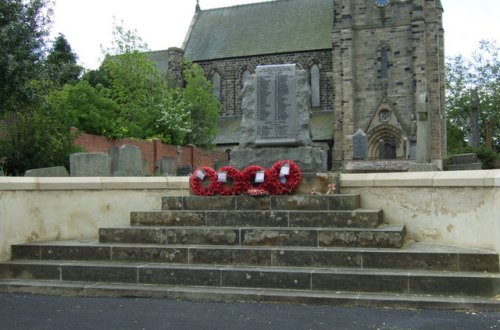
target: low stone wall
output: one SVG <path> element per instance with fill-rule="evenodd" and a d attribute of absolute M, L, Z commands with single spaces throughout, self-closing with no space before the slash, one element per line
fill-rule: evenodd
<path fill-rule="evenodd" d="M 345 174 L 341 176 L 341 193 L 356 193 L 361 195 L 361 204 L 363 208 L 383 208 L 385 222 L 392 224 L 406 224 L 408 238 L 412 240 L 480 248 L 500 252 L 500 170 L 480 171 L 425 172 L 365 174 Z"/>
<path fill-rule="evenodd" d="M 11 244 L 35 241 L 96 239 L 100 227 L 124 226 L 129 224 L 130 211 L 148 211 L 161 209 L 161 196 L 174 195 L 189 195 L 188 177 L 67 177 L 63 178 L 21 177 L 0 177 L 0 261 L 9 260 Z M 362 208 L 383 208 L 385 222 L 406 225 L 409 238 L 415 240 L 488 249 L 500 253 L 500 170 L 485 171 L 427 172 L 364 174 L 342 174 L 340 184 L 341 193 L 360 193 Z"/>
<path fill-rule="evenodd" d="M 28 242 L 58 240 L 82 240 L 96 238 L 100 227 L 124 226 L 129 224 L 131 211 L 144 211 L 157 210 L 161 208 L 161 197 L 169 195 L 187 195 L 189 190 L 188 177 L 144 177 L 116 178 L 110 177 L 52 178 L 0 177 L 0 261 L 10 259 L 10 244 Z"/>

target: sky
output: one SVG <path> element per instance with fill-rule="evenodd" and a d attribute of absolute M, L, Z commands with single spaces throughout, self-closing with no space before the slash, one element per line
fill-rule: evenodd
<path fill-rule="evenodd" d="M 148 45 L 150 50 L 162 50 L 172 47 L 181 47 L 195 11 L 196 0 L 55 0 L 52 33 L 54 37 L 61 33 L 66 37 L 74 52 L 78 55 L 80 64 L 89 69 L 97 69 L 103 57 L 101 49 L 110 47 L 112 38 L 113 21 L 129 30 L 134 30 Z M 477 47 L 481 39 L 493 39 L 500 45 L 500 24 L 498 18 L 500 11 L 500 0 L 441 0 L 444 8 L 445 50 L 446 56 L 453 56 L 461 54 L 467 57 Z M 201 9 L 206 9 L 260 2 L 255 0 L 200 0 Z"/>

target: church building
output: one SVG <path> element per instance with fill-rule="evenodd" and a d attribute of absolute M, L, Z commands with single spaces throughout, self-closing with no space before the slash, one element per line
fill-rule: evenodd
<path fill-rule="evenodd" d="M 277 0 L 208 10 L 202 10 L 198 4 L 183 46 L 184 56 L 202 67 L 214 86 L 215 92 L 222 104 L 215 143 L 219 147 L 226 149 L 237 148 L 240 124 L 242 116 L 241 93 L 244 78 L 254 73 L 257 65 L 296 64 L 298 68 L 307 71 L 311 90 L 311 131 L 313 142 L 328 153 L 328 169 L 343 169 L 348 162 L 365 161 L 393 161 L 410 162 L 416 159 L 419 121 L 428 122 L 428 138 L 425 142 L 429 156 L 428 163 L 433 162 L 440 169 L 446 150 L 446 123 L 444 109 L 444 32 L 442 26 L 443 9 L 440 0 Z M 425 113 L 418 109 L 429 109 Z"/>

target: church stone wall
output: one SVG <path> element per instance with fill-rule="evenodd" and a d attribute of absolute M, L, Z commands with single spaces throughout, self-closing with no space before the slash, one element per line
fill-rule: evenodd
<path fill-rule="evenodd" d="M 296 63 L 301 68 L 309 72 L 309 68 L 315 64 L 319 66 L 320 72 L 320 108 L 312 110 L 332 110 L 333 106 L 332 55 L 331 50 L 317 51 L 264 55 L 239 58 L 220 59 L 207 61 L 195 62 L 203 68 L 208 78 L 215 72 L 219 73 L 221 77 L 221 99 L 222 107 L 220 116 L 242 116 L 241 101 L 241 92 L 243 84 L 242 75 L 245 70 L 254 73 L 255 68 L 259 65 L 264 65 L 287 64 Z"/>
<path fill-rule="evenodd" d="M 377 115 L 381 106 L 387 107 L 396 120 L 386 125 L 387 137 L 396 134 L 399 140 L 398 147 L 406 145 L 400 141 L 414 138 L 413 126 L 416 114 L 416 101 L 420 93 L 427 92 L 431 109 L 431 149 L 432 159 L 439 162 L 446 151 L 446 138 L 444 108 L 444 54 L 442 20 L 442 8 L 439 0 L 406 0 L 392 1 L 387 7 L 379 8 L 370 0 L 336 0 L 334 8 L 333 50 L 334 107 L 335 115 L 335 136 L 333 156 L 334 167 L 341 168 L 344 162 L 353 159 L 352 135 L 359 129 L 366 131 L 383 124 Z M 408 156 L 399 150 L 397 154 L 403 157 Z"/>

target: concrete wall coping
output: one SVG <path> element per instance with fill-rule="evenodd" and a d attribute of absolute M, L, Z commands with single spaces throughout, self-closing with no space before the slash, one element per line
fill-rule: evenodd
<path fill-rule="evenodd" d="M 0 191 L 10 191 L 14 190 L 37 191 L 72 190 L 166 190 L 184 190 L 189 189 L 189 177 L 0 177 Z"/>
<path fill-rule="evenodd" d="M 189 177 L 0 177 L 0 191 L 24 190 L 29 191 L 80 190 L 161 190 L 165 189 L 174 190 L 189 190 Z M 478 171 L 419 172 L 397 173 L 344 174 L 341 175 L 340 182 L 341 187 L 500 187 L 500 170 L 481 170 Z"/>
<path fill-rule="evenodd" d="M 381 173 L 359 174 L 342 174 L 340 180 L 341 187 L 500 187 L 500 170 L 480 170 L 476 171 L 457 171 L 435 172 L 419 172 L 397 173 Z"/>

